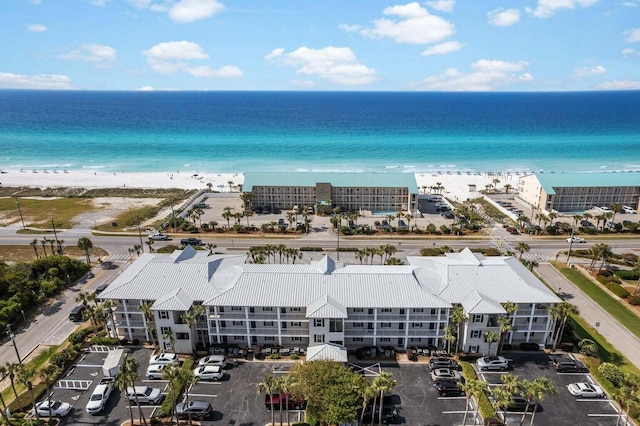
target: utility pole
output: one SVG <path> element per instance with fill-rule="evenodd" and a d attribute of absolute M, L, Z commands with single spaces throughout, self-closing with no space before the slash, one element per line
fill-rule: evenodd
<path fill-rule="evenodd" d="M 55 242 L 56 240 L 57 250 L 58 254 L 61 254 L 61 247 L 58 239 L 54 221 L 53 218 L 51 221 L 54 234 Z"/>
<path fill-rule="evenodd" d="M 15 196 L 15 202 L 17 207 L 19 211 L 20 216 L 23 228 L 23 229 L 27 229 L 26 228 L 24 221 L 22 212 L 19 204 L 18 197 L 19 196 Z"/>
<path fill-rule="evenodd" d="M 173 202 L 173 198 L 171 198 L 171 202 L 172 220 L 172 225 L 171 223 L 172 231 L 175 232 L 176 232 L 175 224 L 176 226 L 175 219 L 175 215 Z"/>
<path fill-rule="evenodd" d="M 7 333 L 9 337 L 13 344 L 16 354 L 19 364 L 22 364 L 22 360 L 18 351 L 18 349 L 15 340 L 15 336 L 11 329 L 11 325 L 7 323 L 6 327 Z"/>
<path fill-rule="evenodd" d="M 574 233 L 574 228 L 572 225 L 572 229 L 569 241 L 569 247 L 567 255 L 567 266 L 571 265 L 570 264 L 570 258 L 573 241 Z"/>
<path fill-rule="evenodd" d="M 143 254 L 144 252 L 144 246 L 141 233 L 141 222 L 139 216 L 137 216 L 138 224 L 138 230 L 140 242 L 141 250 Z"/>

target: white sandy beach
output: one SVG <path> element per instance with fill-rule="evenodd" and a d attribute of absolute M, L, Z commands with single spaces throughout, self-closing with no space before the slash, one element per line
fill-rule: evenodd
<path fill-rule="evenodd" d="M 226 174 L 208 173 L 197 171 L 184 171 L 172 173 L 134 173 L 122 172 L 116 173 L 96 172 L 84 170 L 52 171 L 19 171 L 11 170 L 0 173 L 0 185 L 7 187 L 80 187 L 89 189 L 96 188 L 113 188 L 117 187 L 152 188 L 206 189 L 210 183 L 211 190 L 219 192 L 230 192 L 229 182 L 232 182 L 232 191 L 238 191 L 235 186 L 244 182 L 244 173 Z M 495 178 L 501 181 L 496 185 L 501 188 L 508 183 L 513 187 L 517 186 L 518 176 L 511 174 L 503 174 L 496 172 L 469 174 L 453 172 L 416 173 L 416 181 L 421 193 L 425 187 L 429 193 L 429 187 L 435 186 L 439 183 L 444 187 L 443 194 L 451 198 L 462 200 L 478 195 L 470 193 L 470 184 L 476 185 L 477 190 L 485 189 L 485 185 L 492 184 Z"/>

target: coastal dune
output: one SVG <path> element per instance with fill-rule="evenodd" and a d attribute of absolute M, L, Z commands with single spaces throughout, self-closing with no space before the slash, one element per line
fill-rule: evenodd
<path fill-rule="evenodd" d="M 52 171 L 12 171 L 3 171 L 0 177 L 0 184 L 5 187 L 36 187 L 40 188 L 63 187 L 78 187 L 90 189 L 99 188 L 115 188 L 119 187 L 142 188 L 210 189 L 217 192 L 238 192 L 237 185 L 244 183 L 244 173 L 227 173 L 223 174 L 195 171 L 165 172 L 107 172 L 80 170 Z M 500 180 L 496 187 L 501 188 L 506 184 L 510 184 L 513 188 L 517 186 L 518 176 L 507 173 L 496 172 L 474 173 L 470 174 L 462 173 L 433 172 L 415 174 L 417 184 L 421 193 L 425 190 L 429 193 L 429 187 L 438 186 L 444 187 L 442 193 L 450 198 L 462 200 L 479 195 L 470 191 L 470 185 L 475 185 L 477 191 L 484 189 L 486 184 L 493 184 L 494 179 Z"/>

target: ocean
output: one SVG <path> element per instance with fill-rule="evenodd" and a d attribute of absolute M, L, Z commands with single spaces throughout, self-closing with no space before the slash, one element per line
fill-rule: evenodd
<path fill-rule="evenodd" d="M 150 172 L 197 171 L 213 173 L 231 173 L 251 171 L 318 171 L 423 172 L 448 171 L 559 172 L 640 170 L 640 91 L 543 93 L 425 93 L 403 92 L 124 92 L 0 90 L 0 170 L 63 169 L 98 169 L 103 171 Z"/>

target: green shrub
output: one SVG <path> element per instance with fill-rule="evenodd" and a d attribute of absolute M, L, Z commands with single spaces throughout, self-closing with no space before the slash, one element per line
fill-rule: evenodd
<path fill-rule="evenodd" d="M 581 341 L 578 344 L 579 349 L 582 354 L 589 356 L 597 356 L 598 352 L 598 348 L 596 344 L 593 340 L 584 338 L 586 339 L 579 340 Z"/>
<path fill-rule="evenodd" d="M 293 353 L 290 355 L 290 359 L 295 360 L 299 359 L 299 355 L 297 353 Z"/>
<path fill-rule="evenodd" d="M 100 345 L 100 344 L 108 346 L 114 346 L 118 344 L 118 340 L 110 337 L 101 337 L 99 340 L 97 336 L 92 336 L 90 340 L 90 344 L 93 345 Z"/>
<path fill-rule="evenodd" d="M 280 359 L 281 357 L 279 353 L 273 353 L 269 355 L 269 359 Z"/>
<path fill-rule="evenodd" d="M 640 296 L 635 295 L 631 295 L 627 297 L 627 302 L 631 305 L 635 306 L 640 305 Z"/>
<path fill-rule="evenodd" d="M 609 283 L 605 285 L 608 290 L 609 290 L 620 298 L 626 298 L 629 296 L 629 292 L 624 288 L 617 284 L 611 283 Z"/>
<path fill-rule="evenodd" d="M 71 333 L 68 338 L 69 342 L 73 344 L 74 345 L 83 343 L 85 339 L 87 334 L 86 330 L 79 330 Z"/>
<path fill-rule="evenodd" d="M 632 281 L 636 281 L 640 279 L 640 275 L 639 273 L 632 270 L 619 270 L 615 272 L 615 275 L 620 279 Z"/>
<path fill-rule="evenodd" d="M 50 360 L 52 364 L 56 366 L 56 367 L 63 368 L 65 365 L 69 360 L 69 354 L 66 350 L 62 352 L 58 352 L 53 355 L 52 356 Z"/>
<path fill-rule="evenodd" d="M 615 364 L 604 362 L 598 367 L 598 371 L 601 375 L 615 386 L 617 387 L 621 385 L 625 377 L 623 370 Z"/>
<path fill-rule="evenodd" d="M 300 247 L 300 251 L 323 251 L 323 248 L 321 247 L 311 247 L 303 246 L 305 247 Z"/>

